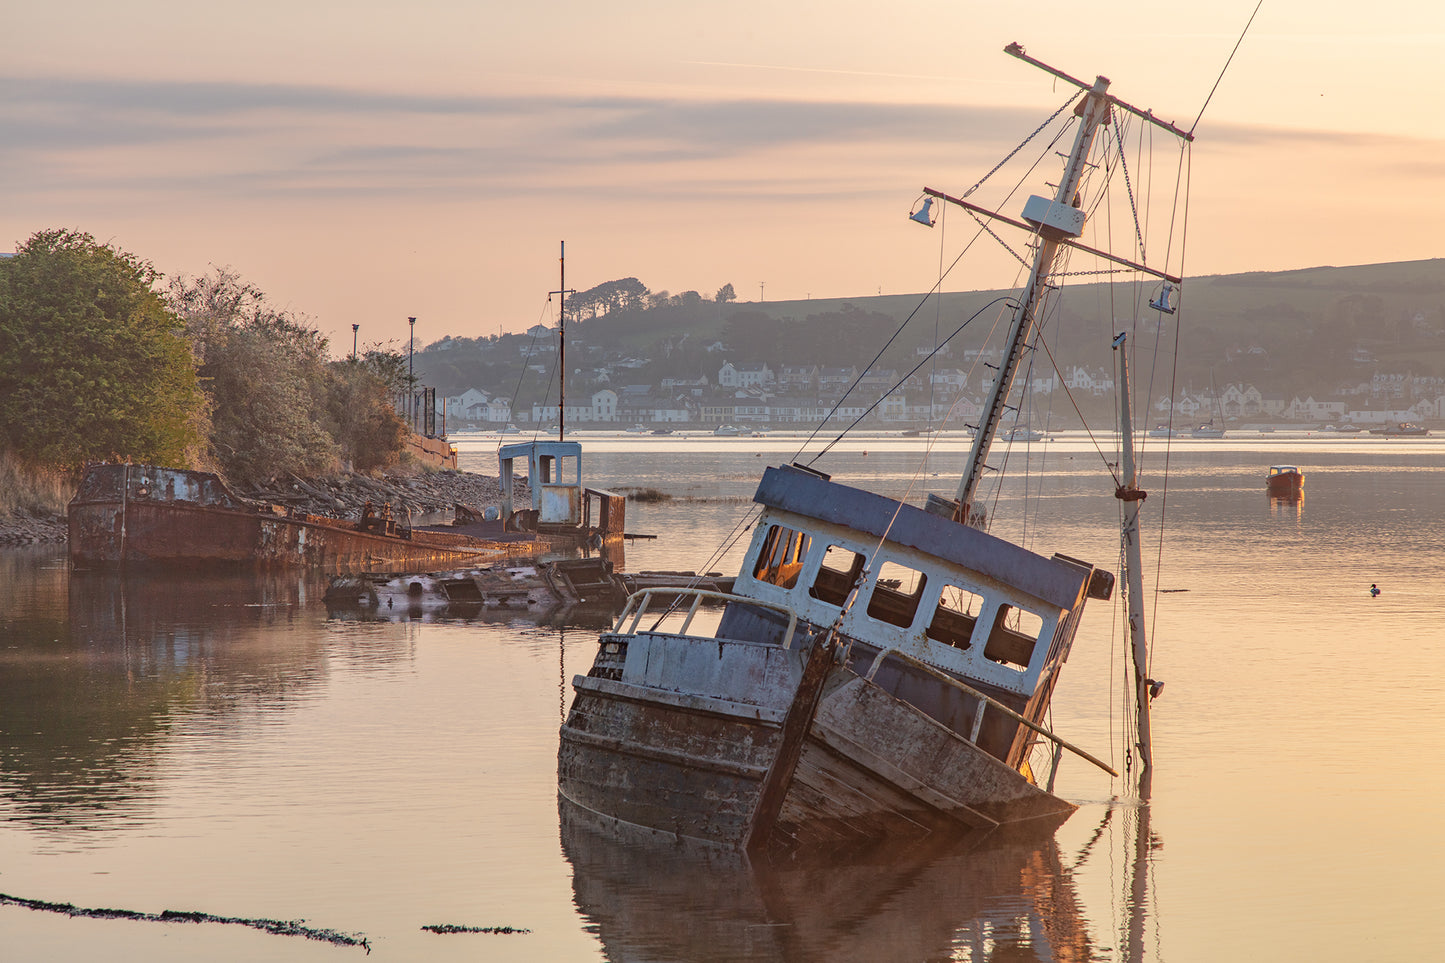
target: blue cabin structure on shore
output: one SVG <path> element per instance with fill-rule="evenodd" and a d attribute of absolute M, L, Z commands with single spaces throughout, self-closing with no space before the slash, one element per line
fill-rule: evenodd
<path fill-rule="evenodd" d="M 625 497 L 611 491 L 585 488 L 582 482 L 582 444 L 574 441 L 532 441 L 503 446 L 499 450 L 499 471 L 502 493 L 502 515 L 508 529 L 556 533 L 574 531 L 603 536 L 622 535 L 625 525 Z M 518 509 L 514 502 L 514 463 L 525 458 L 531 494 L 530 506 Z"/>

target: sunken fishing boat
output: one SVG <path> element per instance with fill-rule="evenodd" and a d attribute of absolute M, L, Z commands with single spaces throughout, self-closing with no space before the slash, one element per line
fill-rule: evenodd
<path fill-rule="evenodd" d="M 479 610 L 511 611 L 523 616 L 540 616 L 579 606 L 589 606 L 616 614 L 634 593 L 651 589 L 661 598 L 669 587 L 700 586 L 723 594 L 730 590 L 734 580 L 719 573 L 648 571 L 633 573 L 617 571 L 610 559 L 600 556 L 507 562 L 485 567 L 436 572 L 352 574 L 333 577 L 323 597 L 329 610 L 341 612 L 431 614 L 462 618 Z"/>
<path fill-rule="evenodd" d="M 1191 141 L 1193 135 L 1113 97 L 1106 77 L 1083 83 L 1030 57 L 1015 43 L 1005 51 L 1078 88 L 1056 117 L 1072 106 L 1073 142 L 1052 197 L 1031 196 L 1019 221 L 929 188 L 912 219 L 931 227 L 933 201 L 960 206 L 976 218 L 1027 230 L 1034 251 L 1027 283 L 1009 303 L 1004 350 L 953 499 L 931 493 L 922 506 L 849 485 L 799 463 L 768 467 L 756 488 L 753 534 L 730 593 L 697 588 L 660 600 L 645 590 L 632 597 L 611 631 L 602 634 L 591 669 L 573 680 L 574 698 L 559 735 L 559 803 L 572 817 L 622 837 L 737 851 L 768 860 L 814 851 L 835 852 L 897 840 L 941 839 L 1001 831 L 1052 831 L 1077 808 L 1053 792 L 1056 770 L 1067 753 L 1117 775 L 1111 766 L 1048 729 L 1048 712 L 1088 601 L 1113 597 L 1115 574 L 1065 553 L 1041 554 L 989 533 L 979 485 L 1009 405 L 1011 387 L 1035 344 L 1036 321 L 1059 286 L 1066 254 L 1082 250 L 1163 287 L 1149 307 L 1171 314 L 1180 276 L 1082 245 L 1089 191 L 1102 189 L 1089 155 L 1107 124 L 1130 121 Z M 1147 677 L 1138 529 L 1139 491 L 1133 463 L 1124 335 L 1112 343 L 1121 376 L 1122 473 L 1113 475 L 1109 491 L 1121 504 L 1142 763 L 1149 766 L 1148 702 L 1159 686 Z M 704 600 L 722 603 L 721 616 L 707 620 L 698 611 Z"/>

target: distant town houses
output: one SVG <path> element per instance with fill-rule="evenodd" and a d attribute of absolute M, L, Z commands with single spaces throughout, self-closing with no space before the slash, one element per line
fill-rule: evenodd
<path fill-rule="evenodd" d="M 848 423 L 861 418 L 865 425 L 910 427 L 945 424 L 976 425 L 995 375 L 987 363 L 989 351 L 964 351 L 966 367 L 924 365 L 907 374 L 888 367 L 870 371 L 805 363 L 723 361 L 714 377 L 664 377 L 654 384 L 638 376 L 649 361 L 616 355 L 604 365 L 591 362 L 573 369 L 573 378 L 592 390 L 573 401 L 570 390 L 565 421 L 578 426 L 691 425 L 709 429 L 723 424 L 793 426 Z M 1445 379 L 1382 371 L 1364 381 L 1338 386 L 1327 394 L 1288 396 L 1248 383 L 1227 383 L 1218 388 L 1186 389 L 1153 403 L 1155 418 L 1179 424 L 1211 423 L 1225 427 L 1252 423 L 1377 425 L 1400 421 L 1445 421 Z M 511 422 L 550 425 L 558 421 L 557 404 L 533 404 L 515 411 L 510 399 L 485 387 L 473 387 L 445 400 L 446 417 L 454 424 L 503 425 Z M 1113 395 L 1116 383 L 1110 370 L 1075 366 L 1029 377 L 1025 391 L 1040 397 L 1064 390 L 1075 399 L 1102 399 Z M 532 361 L 529 367 L 546 377 L 552 371 L 549 361 Z"/>
<path fill-rule="evenodd" d="M 1300 421 L 1318 421 L 1330 423 L 1342 421 L 1346 410 L 1345 402 L 1317 401 L 1311 396 L 1303 400 L 1296 398 L 1291 400 L 1287 409 L 1286 416 L 1289 420 Z"/>
<path fill-rule="evenodd" d="M 778 367 L 777 382 L 780 390 L 807 390 L 816 387 L 818 374 L 818 366 L 807 364 L 783 364 Z"/>

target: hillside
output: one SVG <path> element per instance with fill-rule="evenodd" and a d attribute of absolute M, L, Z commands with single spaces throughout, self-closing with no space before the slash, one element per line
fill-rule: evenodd
<path fill-rule="evenodd" d="M 1047 312 L 1044 328 L 1051 355 L 1060 362 L 1104 371 L 1111 363 L 1109 344 L 1115 331 L 1133 328 L 1136 358 L 1144 361 L 1141 378 L 1153 378 L 1157 397 L 1173 379 L 1178 389 L 1248 381 L 1268 393 L 1329 395 L 1341 385 L 1379 372 L 1445 375 L 1445 258 L 1391 263 L 1186 278 L 1177 315 L 1161 315 L 1145 306 L 1159 289 L 1104 283 L 1072 284 L 1058 311 Z M 945 293 L 936 301 L 915 295 L 757 302 L 703 300 L 694 291 L 568 323 L 569 396 L 598 384 L 596 370 L 624 361 L 627 381 L 656 384 L 663 378 L 715 378 L 722 361 L 865 366 L 913 311 L 915 315 L 878 363 L 905 372 L 941 338 L 945 338 L 984 306 L 1011 291 Z M 418 353 L 417 375 L 446 397 L 474 387 L 516 398 L 519 406 L 556 395 L 554 339 L 516 335 L 471 340 L 461 332 Z M 938 364 L 962 367 L 964 350 L 983 345 L 996 323 L 996 307 L 967 325 Z M 527 356 L 539 369 L 521 378 Z"/>

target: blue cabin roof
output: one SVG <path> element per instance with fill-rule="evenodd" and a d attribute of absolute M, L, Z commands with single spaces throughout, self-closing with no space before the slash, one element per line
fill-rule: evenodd
<path fill-rule="evenodd" d="M 1076 606 L 1090 576 L 1090 566 L 1047 558 L 985 532 L 888 497 L 837 483 L 817 474 L 792 467 L 768 467 L 753 499 L 760 504 L 838 525 L 904 545 L 1012 585 L 1065 610 Z"/>

